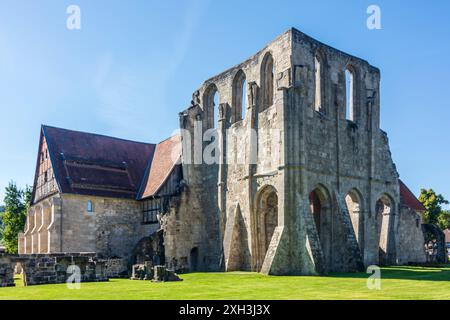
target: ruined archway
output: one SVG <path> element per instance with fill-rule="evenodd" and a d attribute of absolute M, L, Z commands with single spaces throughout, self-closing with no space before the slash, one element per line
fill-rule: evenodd
<path fill-rule="evenodd" d="M 361 250 L 363 249 L 364 228 L 363 223 L 362 197 L 359 191 L 355 189 L 351 189 L 345 197 L 345 201 L 352 224 L 355 236 L 356 239 Z"/>
<path fill-rule="evenodd" d="M 197 247 L 195 247 L 191 249 L 190 253 L 189 262 L 190 268 L 190 272 L 195 272 L 199 270 L 199 251 Z"/>
<path fill-rule="evenodd" d="M 330 270 L 332 262 L 332 228 L 331 199 L 328 190 L 324 187 L 320 185 L 313 190 L 309 195 L 310 207 L 311 212 L 313 216 L 324 258 L 326 269 Z"/>
<path fill-rule="evenodd" d="M 219 112 L 218 108 L 219 104 L 219 92 L 217 86 L 213 83 L 208 86 L 205 91 L 203 97 L 203 107 L 205 114 L 205 118 L 207 122 L 206 124 L 207 128 L 217 128 L 218 124 L 218 118 Z"/>
<path fill-rule="evenodd" d="M 394 204 L 390 196 L 384 195 L 376 202 L 375 213 L 376 211 L 376 222 L 378 241 L 379 265 L 389 265 L 395 263 L 395 244 L 393 227 Z"/>
<path fill-rule="evenodd" d="M 256 237 L 257 241 L 256 248 L 256 268 L 259 272 L 265 259 L 273 235 L 278 223 L 278 197 L 276 189 L 272 186 L 267 186 L 260 190 L 257 196 L 257 232 Z"/>

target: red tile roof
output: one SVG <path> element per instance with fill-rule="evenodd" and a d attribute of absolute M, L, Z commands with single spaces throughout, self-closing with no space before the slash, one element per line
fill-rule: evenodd
<path fill-rule="evenodd" d="M 144 199 L 155 195 L 160 189 L 173 171 L 177 164 L 179 164 L 181 159 L 181 135 L 176 135 L 158 144 L 150 167 L 147 173 L 144 181 L 142 194 L 139 199 Z"/>
<path fill-rule="evenodd" d="M 408 207 L 413 210 L 418 211 L 425 211 L 426 209 L 423 205 L 416 197 L 406 185 L 399 179 L 400 189 L 400 198 L 401 204 L 402 204 Z"/>
<path fill-rule="evenodd" d="M 42 126 L 42 132 L 47 143 L 52 165 L 59 188 L 62 193 L 89 195 L 122 198 L 136 198 L 143 177 L 148 163 L 153 156 L 155 149 L 155 144 L 137 142 L 95 134 L 75 131 L 46 126 Z"/>

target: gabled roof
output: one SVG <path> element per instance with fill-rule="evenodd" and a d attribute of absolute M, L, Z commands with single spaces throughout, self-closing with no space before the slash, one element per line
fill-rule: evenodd
<path fill-rule="evenodd" d="M 155 144 L 137 142 L 95 134 L 69 130 L 47 126 L 42 126 L 42 135 L 46 140 L 51 161 L 60 192 L 65 193 L 98 196 L 135 199 L 147 166 L 153 156 L 155 149 Z"/>
<path fill-rule="evenodd" d="M 406 185 L 399 179 L 400 191 L 400 200 L 401 204 L 406 206 L 415 211 L 426 211 L 426 209 L 423 205 L 416 197 Z"/>
<path fill-rule="evenodd" d="M 160 189 L 164 184 L 175 168 L 178 163 L 179 165 L 181 158 L 181 135 L 176 135 L 166 140 L 161 142 L 156 146 L 156 150 L 152 162 L 147 171 L 143 181 L 141 196 L 138 198 L 143 199 L 156 195 Z"/>

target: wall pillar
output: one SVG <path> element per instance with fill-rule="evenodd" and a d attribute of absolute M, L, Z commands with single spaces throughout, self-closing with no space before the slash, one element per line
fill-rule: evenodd
<path fill-rule="evenodd" d="M 48 253 L 62 252 L 62 237 L 61 233 L 62 213 L 61 198 L 57 197 L 50 198 L 50 204 L 48 212 L 48 224 L 47 228 L 48 240 L 47 238 L 48 246 Z"/>
<path fill-rule="evenodd" d="M 31 244 L 32 242 L 31 249 L 31 253 L 34 254 L 39 253 L 39 230 L 42 224 L 42 214 L 43 208 L 42 206 L 38 206 L 35 211 L 33 218 L 33 228 L 31 231 L 31 240 L 32 238 Z"/>

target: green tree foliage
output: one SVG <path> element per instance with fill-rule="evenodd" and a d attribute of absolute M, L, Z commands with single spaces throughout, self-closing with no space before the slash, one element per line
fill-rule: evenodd
<path fill-rule="evenodd" d="M 22 231 L 26 221 L 27 211 L 31 202 L 31 188 L 27 186 L 24 190 L 19 189 L 14 182 L 10 182 L 6 188 L 6 192 L 4 201 L 5 205 L 5 211 L 3 214 L 3 228 L 2 240 L 8 253 L 17 253 L 18 249 L 18 233 Z"/>
<path fill-rule="evenodd" d="M 438 223 L 439 227 L 443 230 L 450 229 L 450 211 L 448 210 L 446 210 L 442 212 L 438 219 Z"/>
<path fill-rule="evenodd" d="M 5 210 L 4 206 L 0 206 L 0 244 L 2 244 L 2 239 L 3 229 L 2 216 Z"/>
<path fill-rule="evenodd" d="M 424 216 L 424 222 L 426 223 L 438 225 L 443 230 L 450 226 L 449 224 L 450 216 L 450 212 L 443 210 L 442 205 L 449 204 L 449 202 L 440 194 L 436 194 L 433 189 L 421 189 L 421 193 L 419 199 L 426 209 Z"/>

